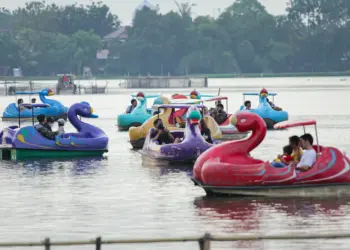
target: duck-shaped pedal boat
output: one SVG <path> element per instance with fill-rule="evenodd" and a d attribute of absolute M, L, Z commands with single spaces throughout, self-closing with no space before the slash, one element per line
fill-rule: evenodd
<path fill-rule="evenodd" d="M 217 124 L 222 134 L 222 138 L 220 138 L 220 141 L 234 140 L 241 139 L 247 137 L 248 133 L 242 133 L 237 130 L 237 128 L 230 123 L 230 118 L 231 114 L 227 114 L 227 118 L 223 121 Z M 221 103 L 223 101 L 227 102 L 226 103 L 226 111 L 228 111 L 228 97 L 224 96 L 210 96 L 210 98 L 201 100 L 193 98 L 194 99 L 179 99 L 181 98 L 176 99 L 174 98 L 170 100 L 171 103 L 178 104 L 182 103 L 187 104 L 198 104 L 200 103 L 204 105 L 204 103 L 210 102 L 214 102 L 217 104 Z M 204 114 L 209 117 L 210 113 L 205 109 Z"/>
<path fill-rule="evenodd" d="M 159 98 L 163 104 L 160 105 L 156 105 L 152 108 L 157 109 L 157 114 L 150 118 L 139 127 L 131 127 L 129 130 L 129 137 L 131 145 L 136 149 L 142 149 L 146 138 L 150 130 L 150 129 L 154 127 L 154 121 L 158 118 L 162 120 L 163 124 L 167 129 L 171 131 L 176 130 L 184 130 L 176 126 L 174 113 L 179 112 L 174 109 L 187 109 L 193 105 L 181 104 L 170 104 L 170 100 L 167 97 L 161 96 Z M 209 116 L 204 116 L 203 119 L 205 120 L 206 124 L 210 130 L 212 139 L 216 140 L 221 138 L 222 136 L 221 132 L 217 124 L 213 118 Z"/>
<path fill-rule="evenodd" d="M 194 162 L 199 155 L 204 152 L 213 145 L 205 140 L 201 134 L 199 126 L 200 121 L 202 118 L 201 114 L 198 108 L 203 108 L 204 106 L 200 105 L 198 106 L 193 106 L 189 107 L 186 116 L 186 126 L 184 130 L 180 131 L 176 130 L 170 132 L 174 138 L 180 138 L 184 139 L 181 142 L 161 145 L 159 144 L 158 140 L 152 139 L 151 134 L 155 132 L 153 127 L 148 134 L 141 152 L 144 155 L 154 159 L 161 160 L 166 160 L 172 162 Z"/>
<path fill-rule="evenodd" d="M 289 116 L 287 112 L 275 107 L 273 103 L 274 98 L 272 102 L 268 100 L 268 96 L 272 96 L 273 98 L 278 94 L 274 93 L 268 93 L 268 92 L 264 87 L 260 92 L 260 93 L 251 92 L 243 93 L 244 98 L 243 99 L 245 102 L 245 96 L 259 96 L 259 105 L 257 108 L 253 109 L 245 110 L 245 107 L 243 106 L 240 107 L 240 111 L 244 110 L 250 112 L 254 113 L 258 115 L 265 121 L 268 130 L 269 129 L 273 129 L 274 125 L 280 122 L 287 121 Z M 273 104 L 274 108 L 271 106 Z"/>
<path fill-rule="evenodd" d="M 192 180 L 203 188 L 208 195 L 258 196 L 287 197 L 311 197 L 350 196 L 350 171 L 349 160 L 338 148 L 330 147 L 314 146 L 319 155 L 310 170 L 303 172 L 297 172 L 293 163 L 282 168 L 276 168 L 272 166 L 270 162 L 265 162 L 261 160 L 252 158 L 249 153 L 261 143 L 266 134 L 266 124 L 258 115 L 247 112 L 241 112 L 231 118 L 232 124 L 235 124 L 239 131 L 252 131 L 251 135 L 248 139 L 237 141 L 226 142 L 215 146 L 203 153 L 195 162 L 193 176 Z M 311 125 L 316 125 L 316 121 L 306 121 L 302 122 L 284 122 L 275 125 L 275 128 L 284 128 Z"/>
<path fill-rule="evenodd" d="M 68 114 L 68 118 L 71 124 L 77 129 L 77 133 L 66 133 L 56 136 L 55 140 L 51 140 L 43 136 L 36 130 L 34 126 L 28 126 L 19 128 L 16 126 L 9 127 L 3 130 L 0 135 L 0 139 L 2 143 L 0 146 L 0 150 L 3 160 L 23 160 L 31 158 L 57 158 L 102 156 L 106 152 L 108 151 L 108 136 L 99 128 L 81 121 L 77 116 L 89 118 L 97 118 L 98 116 L 93 114 L 93 110 L 87 101 L 72 105 L 69 109 Z"/>
<path fill-rule="evenodd" d="M 152 117 L 152 109 L 148 109 L 147 106 L 147 99 L 152 98 L 157 98 L 160 94 L 150 95 L 146 95 L 142 92 L 140 92 L 135 95 L 132 95 L 132 97 L 136 97 L 136 99 L 138 102 L 137 106 L 134 109 L 131 113 L 118 115 L 117 119 L 118 125 L 118 130 L 121 131 L 128 131 L 130 127 L 136 127 L 140 126 L 147 120 L 151 117 Z M 156 99 L 154 104 L 159 104 Z"/>
<path fill-rule="evenodd" d="M 19 117 L 23 121 L 32 119 L 32 116 L 36 116 L 40 114 L 44 114 L 45 116 L 49 116 L 57 120 L 60 118 L 67 119 L 67 114 L 68 108 L 62 105 L 59 101 L 45 98 L 48 96 L 53 96 L 54 92 L 50 89 L 45 88 L 38 92 L 16 92 L 15 95 L 33 95 L 38 94 L 42 103 L 50 105 L 47 107 L 37 108 L 33 110 L 26 108 L 20 108 L 14 103 L 9 104 L 3 113 L 2 120 L 5 121 L 11 121 L 19 119 Z"/>

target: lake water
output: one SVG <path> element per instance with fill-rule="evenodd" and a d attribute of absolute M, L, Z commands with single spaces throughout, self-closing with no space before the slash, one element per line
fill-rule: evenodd
<path fill-rule="evenodd" d="M 79 101 L 88 101 L 100 117 L 90 122 L 100 127 L 110 136 L 109 151 L 105 158 L 68 161 L 1 162 L 0 171 L 0 195 L 1 199 L 0 214 L 0 241 L 38 241 L 50 236 L 51 240 L 73 240 L 90 239 L 100 236 L 104 238 L 151 238 L 191 236 L 202 235 L 206 232 L 216 235 L 229 235 L 243 233 L 253 233 L 270 234 L 304 232 L 308 233 L 327 232 L 350 232 L 350 199 L 255 199 L 207 199 L 202 189 L 194 186 L 190 179 L 191 167 L 175 167 L 167 168 L 143 162 L 140 154 L 132 150 L 128 142 L 128 133 L 118 132 L 115 125 L 117 115 L 124 111 L 130 100 L 129 94 L 136 90 L 121 90 L 116 95 L 55 96 L 67 106 Z M 271 78 L 267 79 L 210 79 L 208 89 L 198 90 L 203 93 L 216 93 L 221 86 L 221 94 L 229 96 L 229 111 L 235 112 L 242 103 L 242 91 L 259 91 L 262 86 L 278 93 L 275 103 L 289 112 L 291 120 L 308 119 L 317 119 L 320 144 L 337 147 L 350 153 L 350 78 Z M 213 243 L 213 249 L 333 249 L 335 243 L 338 249 L 348 249 L 349 240 L 303 240 L 217 243 Z M 290 135 L 303 133 L 302 128 L 295 128 L 287 131 L 269 131 L 263 143 L 253 151 L 254 157 L 266 160 L 272 160 L 287 142 Z M 125 245 L 103 246 L 104 249 L 198 249 L 198 243 L 176 243 L 170 244 Z M 3 110 L 15 97 L 1 97 L 0 102 Z M 65 247 L 52 249 L 94 249 L 93 245 L 82 247 Z M 184 90 L 152 90 L 148 92 L 176 93 Z M 308 131 L 315 133 L 311 126 Z M 1 127 L 10 125 L 4 122 Z M 257 99 L 250 98 L 255 104 Z"/>

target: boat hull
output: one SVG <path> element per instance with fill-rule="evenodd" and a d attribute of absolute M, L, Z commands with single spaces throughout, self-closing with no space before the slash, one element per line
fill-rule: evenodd
<path fill-rule="evenodd" d="M 68 150 L 54 150 L 22 149 L 18 149 L 11 147 L 3 147 L 3 145 L 0 149 L 0 156 L 2 160 L 9 160 L 14 161 L 21 160 L 51 158 L 61 158 L 84 157 L 96 157 L 103 156 L 104 153 L 108 152 L 108 150 L 74 150 L 76 151 Z"/>
<path fill-rule="evenodd" d="M 304 197 L 350 197 L 350 183 L 340 183 L 322 185 L 312 184 L 302 184 L 279 186 L 244 186 L 226 187 L 222 187 L 212 186 L 206 185 L 197 180 L 193 178 L 191 179 L 195 184 L 203 188 L 208 196 L 235 196 L 258 197 Z"/>

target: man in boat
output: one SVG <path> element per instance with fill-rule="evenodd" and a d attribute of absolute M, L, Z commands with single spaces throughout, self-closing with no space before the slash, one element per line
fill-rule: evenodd
<path fill-rule="evenodd" d="M 222 124 L 227 118 L 227 114 L 224 110 L 224 108 L 223 104 L 218 104 L 215 111 L 213 111 L 212 115 L 214 119 L 218 124 Z"/>
<path fill-rule="evenodd" d="M 173 136 L 168 129 L 164 127 L 162 120 L 159 118 L 154 121 L 154 128 L 155 128 L 150 136 L 150 138 L 154 140 L 158 140 L 158 142 L 161 146 L 164 142 L 164 144 L 178 143 L 180 142 L 180 138 L 174 138 Z"/>
<path fill-rule="evenodd" d="M 248 100 L 244 102 L 244 106 L 245 108 L 243 109 L 247 110 L 250 110 L 251 108 L 251 101 Z"/>
<path fill-rule="evenodd" d="M 53 140 L 55 140 L 55 136 L 58 135 L 58 131 L 53 132 L 48 129 L 46 123 L 46 116 L 42 114 L 41 114 L 37 116 L 37 121 L 38 119 L 39 124 L 35 125 L 35 128 L 40 134 L 48 139 Z"/>
<path fill-rule="evenodd" d="M 267 98 L 266 99 L 267 103 L 268 102 L 272 109 L 276 110 L 277 111 L 282 111 L 282 108 L 281 108 L 277 106 L 271 101 Z"/>
<path fill-rule="evenodd" d="M 313 147 L 313 139 L 312 135 L 307 133 L 307 134 L 302 135 L 300 138 L 300 142 L 301 146 L 304 150 L 304 152 L 299 163 L 297 164 L 296 169 L 302 171 L 307 171 L 312 168 L 312 167 L 316 161 L 316 152 Z"/>
<path fill-rule="evenodd" d="M 31 101 L 32 104 L 35 104 L 36 102 L 36 98 L 32 98 Z"/>
<path fill-rule="evenodd" d="M 136 99 L 132 99 L 131 101 L 131 105 L 128 106 L 125 113 L 128 114 L 132 112 L 136 107 L 137 105 L 137 101 Z"/>

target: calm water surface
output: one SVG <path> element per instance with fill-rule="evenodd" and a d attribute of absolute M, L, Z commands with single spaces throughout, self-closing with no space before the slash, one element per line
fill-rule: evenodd
<path fill-rule="evenodd" d="M 191 168 L 183 166 L 167 168 L 147 162 L 142 162 L 141 154 L 132 150 L 128 142 L 128 133 L 117 132 L 115 124 L 117 115 L 123 112 L 130 100 L 129 94 L 134 91 L 120 90 L 118 94 L 98 96 L 56 96 L 67 106 L 79 101 L 88 101 L 100 117 L 90 122 L 104 129 L 110 138 L 110 151 L 104 158 L 67 161 L 2 162 L 0 168 L 0 195 L 1 199 L 0 214 L 0 241 L 39 241 L 46 237 L 56 240 L 90 239 L 100 235 L 104 238 L 134 238 L 167 237 L 200 235 L 209 232 L 216 235 L 244 233 L 258 233 L 269 234 L 303 232 L 348 232 L 350 228 L 350 199 L 207 199 L 203 190 L 194 186 L 190 180 Z M 242 103 L 242 92 L 267 87 L 271 91 L 277 92 L 276 104 L 289 111 L 290 119 L 317 119 L 320 144 L 337 147 L 350 153 L 350 91 L 349 80 L 337 78 L 295 78 L 293 79 L 260 79 L 210 80 L 210 89 L 200 90 L 204 93 L 217 93 L 217 88 L 222 87 L 221 94 L 229 96 L 229 111 L 235 112 Z M 349 240 L 313 240 L 311 241 L 280 241 L 213 243 L 214 249 L 334 249 L 334 244 L 340 249 L 348 249 Z M 296 128 L 286 131 L 269 131 L 264 141 L 253 153 L 256 158 L 271 160 L 277 155 L 288 141 L 288 137 L 293 134 L 302 135 L 302 128 Z M 103 249 L 198 249 L 197 243 L 180 243 L 128 246 L 104 246 Z M 3 109 L 14 98 L 1 96 L 0 103 Z M 180 90 L 152 90 L 152 92 L 174 93 Z M 56 249 L 94 249 L 91 247 L 53 248 Z M 251 97 L 254 104 L 258 101 Z M 4 122 L 1 127 L 9 125 Z M 314 132 L 310 126 L 310 132 Z"/>

